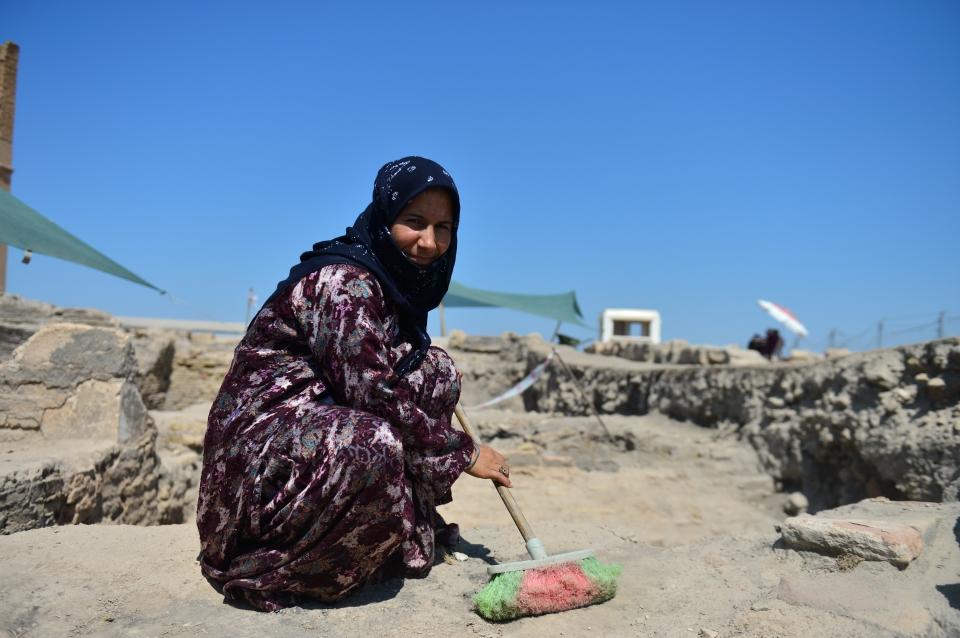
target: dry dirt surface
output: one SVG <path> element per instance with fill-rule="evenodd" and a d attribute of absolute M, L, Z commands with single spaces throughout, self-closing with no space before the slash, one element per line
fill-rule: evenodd
<path fill-rule="evenodd" d="M 602 605 L 503 624 L 486 623 L 471 610 L 471 596 L 486 583 L 485 564 L 523 559 L 523 543 L 490 484 L 464 476 L 454 487 L 454 502 L 442 509 L 447 520 L 460 523 L 466 561 L 440 562 L 426 579 L 390 580 L 367 588 L 338 606 L 310 605 L 267 614 L 229 605 L 198 573 L 196 529 L 190 524 L 147 527 L 95 525 L 43 528 L 0 538 L 0 635 L 5 636 L 412 636 L 774 636 L 949 636 L 960 627 L 960 612 L 949 602 L 960 582 L 960 557 L 952 529 L 935 536 L 920 558 L 903 571 L 885 563 L 842 563 L 832 558 L 778 548 L 781 496 L 774 493 L 771 478 L 759 471 L 754 451 L 727 435 L 656 416 L 606 418 L 607 425 L 623 444 L 619 449 L 590 442 L 588 433 L 600 426 L 588 418 L 532 417 L 517 413 L 477 412 L 476 421 L 513 458 L 515 495 L 548 550 L 559 552 L 592 547 L 602 560 L 623 566 L 618 597 Z M 534 448 L 515 432 L 533 427 L 549 445 Z M 549 435 L 565 432 L 581 433 L 575 437 Z"/>

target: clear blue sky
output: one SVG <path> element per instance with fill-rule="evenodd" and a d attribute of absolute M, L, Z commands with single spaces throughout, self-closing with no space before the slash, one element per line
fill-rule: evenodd
<path fill-rule="evenodd" d="M 811 345 L 822 346 L 833 327 L 869 348 L 877 321 L 886 316 L 888 332 L 934 322 L 938 311 L 949 311 L 948 333 L 960 334 L 960 2 L 949 1 L 588 3 L 40 2 L 0 1 L 0 38 L 21 45 L 12 191 L 30 205 L 173 296 L 173 301 L 133 284 L 41 255 L 24 267 L 11 249 L 9 291 L 63 305 L 95 306 L 117 314 L 242 321 L 249 286 L 264 298 L 305 247 L 341 232 L 367 203 L 376 169 L 384 162 L 409 153 L 429 156 L 447 166 L 461 189 L 463 213 L 456 279 L 468 286 L 521 293 L 576 291 L 589 324 L 605 306 L 655 308 L 663 315 L 664 337 L 719 344 L 744 341 L 772 324 L 754 302 L 764 297 L 790 307 L 809 326 Z M 553 332 L 552 322 L 507 310 L 448 310 L 448 325 L 476 334 Z M 889 336 L 887 343 L 925 339 L 935 334 L 932 327 Z M 569 328 L 574 336 L 593 337 L 592 331 Z"/>

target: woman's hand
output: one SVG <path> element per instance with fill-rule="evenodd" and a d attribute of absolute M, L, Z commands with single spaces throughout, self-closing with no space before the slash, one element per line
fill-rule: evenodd
<path fill-rule="evenodd" d="M 477 478 L 493 480 L 506 487 L 513 487 L 509 477 L 509 465 L 506 458 L 501 454 L 491 447 L 486 445 L 481 445 L 479 455 L 475 463 L 466 473 Z"/>

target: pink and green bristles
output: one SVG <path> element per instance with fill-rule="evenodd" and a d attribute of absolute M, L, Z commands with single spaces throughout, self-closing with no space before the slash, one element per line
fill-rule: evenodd
<path fill-rule="evenodd" d="M 478 614 L 487 620 L 504 621 L 522 617 L 558 612 L 607 601 L 616 595 L 617 579 L 622 569 L 616 565 L 603 564 L 594 558 L 587 558 L 582 560 L 520 571 L 512 571 L 495 575 L 485 587 L 473 598 Z"/>

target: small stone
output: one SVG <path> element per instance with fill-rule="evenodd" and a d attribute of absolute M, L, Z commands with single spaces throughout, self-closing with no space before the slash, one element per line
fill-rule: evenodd
<path fill-rule="evenodd" d="M 698 636 L 701 638 L 718 638 L 719 632 L 712 630 L 704 628 L 700 628 Z"/>
<path fill-rule="evenodd" d="M 838 410 L 845 410 L 850 408 L 851 402 L 849 396 L 846 394 L 841 394 L 836 396 L 831 399 L 831 403 L 834 408 Z"/>
<path fill-rule="evenodd" d="M 787 498 L 783 505 L 783 512 L 790 516 L 796 516 L 806 512 L 809 506 L 809 502 L 806 496 L 800 492 L 792 492 Z"/>
<path fill-rule="evenodd" d="M 902 403 L 910 403 L 916 398 L 917 390 L 915 386 L 898 387 L 893 391 L 895 398 Z"/>
<path fill-rule="evenodd" d="M 760 612 L 771 611 L 773 608 L 770 601 L 763 600 L 755 602 L 751 606 L 751 610 Z"/>
<path fill-rule="evenodd" d="M 918 384 L 925 385 L 929 380 L 929 376 L 925 373 L 918 373 L 914 378 Z"/>
<path fill-rule="evenodd" d="M 863 375 L 867 382 L 884 390 L 888 390 L 892 389 L 898 385 L 898 373 L 892 368 L 891 361 L 883 358 L 879 358 L 868 361 L 863 369 Z"/>
<path fill-rule="evenodd" d="M 768 398 L 768 404 L 772 407 L 776 408 L 780 408 L 784 407 L 785 403 L 784 398 L 774 396 Z"/>
<path fill-rule="evenodd" d="M 944 379 L 940 377 L 934 377 L 929 380 L 926 387 L 927 391 L 932 398 L 936 399 L 940 399 L 944 398 L 947 392 L 947 385 Z"/>

